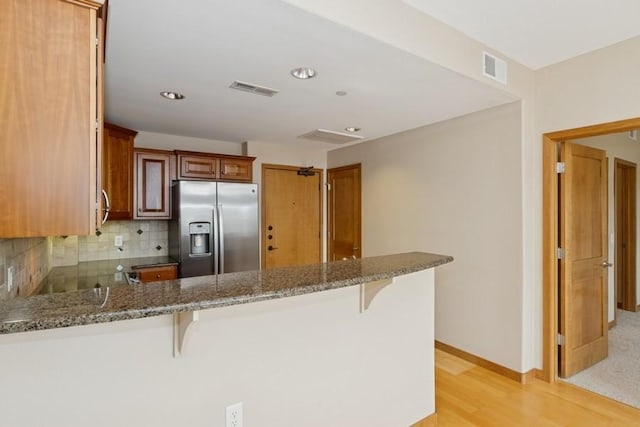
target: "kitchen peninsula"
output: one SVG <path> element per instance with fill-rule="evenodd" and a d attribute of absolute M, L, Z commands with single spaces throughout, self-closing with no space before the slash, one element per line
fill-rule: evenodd
<path fill-rule="evenodd" d="M 453 261 L 451 257 L 424 253 L 407 253 L 305 266 L 211 276 L 13 299 L 0 304 L 0 362 L 6 366 L 0 398 L 2 418 L 11 426 L 155 425 L 223 426 L 225 406 L 243 401 L 245 426 L 303 425 L 308 426 L 407 426 L 434 413 L 434 267 Z M 181 357 L 173 358 L 174 317 L 167 315 L 199 311 L 199 318 Z M 16 397 L 29 395 L 29 402 L 38 402 L 39 411 L 27 410 L 32 404 Z M 103 396 L 109 396 L 108 409 L 104 405 Z"/>

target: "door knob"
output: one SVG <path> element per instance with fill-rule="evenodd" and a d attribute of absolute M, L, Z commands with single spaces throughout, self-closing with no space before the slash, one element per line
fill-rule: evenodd
<path fill-rule="evenodd" d="M 271 246 L 273 245 L 269 245 L 267 249 L 270 251 L 275 250 L 279 249 L 276 247 Z"/>
<path fill-rule="evenodd" d="M 602 264 L 602 267 L 605 268 L 612 267 L 613 264 L 608 262 L 607 260 L 604 260 Z"/>

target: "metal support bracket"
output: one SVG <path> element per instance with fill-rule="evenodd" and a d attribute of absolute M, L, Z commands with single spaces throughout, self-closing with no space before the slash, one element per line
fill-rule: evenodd
<path fill-rule="evenodd" d="M 190 311 L 186 312 L 174 313 L 173 317 L 174 319 L 174 348 L 173 353 L 174 359 L 184 354 L 186 343 L 194 328 L 199 318 L 199 311 Z"/>
<path fill-rule="evenodd" d="M 390 278 L 372 282 L 364 283 L 360 285 L 360 312 L 363 313 L 368 309 L 372 301 L 377 294 L 384 288 L 389 285 L 393 283 L 393 278 Z"/>

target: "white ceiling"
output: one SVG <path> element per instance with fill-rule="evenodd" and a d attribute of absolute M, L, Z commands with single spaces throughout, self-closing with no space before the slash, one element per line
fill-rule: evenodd
<path fill-rule="evenodd" d="M 408 4 L 457 29 L 463 33 L 497 50 L 532 69 L 536 69 L 549 65 L 640 35 L 640 0 L 488 0 L 484 1 L 472 0 L 403 0 Z"/>
<path fill-rule="evenodd" d="M 301 140 L 297 136 L 319 128 L 342 132 L 346 126 L 360 126 L 364 141 L 514 101 L 512 97 L 496 89 L 452 72 L 429 62 L 277 0 L 187 0 L 159 2 L 155 0 L 110 0 L 105 75 L 105 115 L 107 120 L 136 130 L 189 136 L 235 142 L 256 141 L 303 144 L 321 148 L 336 148 L 333 144 Z M 277 89 L 279 93 L 271 98 L 233 90 L 228 87 L 235 79 Z M 296 66 L 311 66 L 319 72 L 315 79 L 304 81 L 292 78 L 288 72 Z M 182 102 L 162 99 L 159 93 L 166 90 L 179 91 L 187 97 Z M 348 91 L 348 96 L 336 96 L 335 91 Z"/>

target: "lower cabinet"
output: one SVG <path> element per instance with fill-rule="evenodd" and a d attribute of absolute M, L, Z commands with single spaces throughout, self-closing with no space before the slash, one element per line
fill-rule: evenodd
<path fill-rule="evenodd" d="M 135 175 L 135 183 L 134 202 L 135 206 L 134 215 L 134 219 L 170 219 L 171 215 L 170 191 L 171 181 L 174 177 L 175 172 L 175 157 L 172 152 L 158 150 L 142 149 L 134 150 L 136 170 Z"/>
<path fill-rule="evenodd" d="M 177 279 L 177 266 L 173 265 L 163 266 L 144 267 L 133 269 L 137 274 L 138 280 L 143 283 L 158 281 L 169 280 Z"/>

